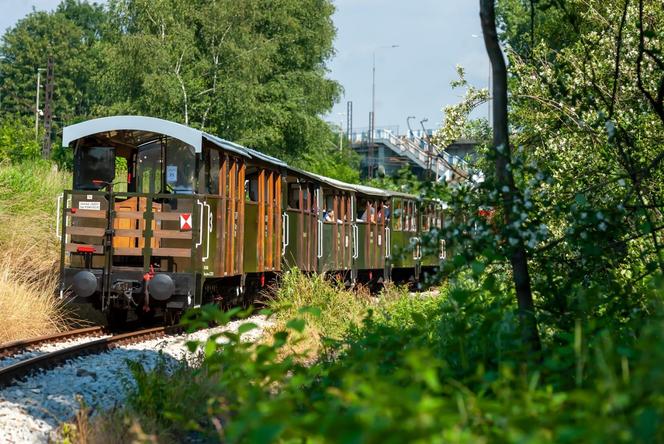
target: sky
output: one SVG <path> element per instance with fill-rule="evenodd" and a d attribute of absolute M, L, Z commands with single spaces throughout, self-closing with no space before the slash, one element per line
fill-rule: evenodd
<path fill-rule="evenodd" d="M 353 129 L 368 128 L 371 108 L 372 64 L 374 51 L 376 63 L 376 127 L 397 126 L 400 133 L 405 133 L 407 116 L 416 116 L 410 123 L 418 128 L 420 120 L 428 117 L 427 128 L 437 128 L 442 120 L 441 107 L 458 102 L 463 94 L 462 90 L 452 90 L 449 83 L 456 79 L 455 65 L 465 67 L 468 82 L 480 87 L 488 86 L 489 66 L 481 35 L 477 0 L 333 0 L 337 9 L 333 18 L 337 31 L 335 43 L 336 54 L 328 64 L 328 77 L 340 82 L 345 91 L 339 101 L 325 118 L 346 128 L 346 102 L 353 101 Z M 41 10 L 53 10 L 61 0 L 0 0 L 0 33 L 12 26 L 34 8 Z M 385 48 L 396 44 L 399 48 Z"/>

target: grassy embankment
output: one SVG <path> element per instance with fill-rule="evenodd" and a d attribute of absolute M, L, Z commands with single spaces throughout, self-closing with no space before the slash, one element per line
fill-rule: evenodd
<path fill-rule="evenodd" d="M 56 199 L 64 187 L 70 183 L 70 174 L 58 171 L 50 162 L 30 162 L 16 165 L 0 164 L 0 342 L 4 342 L 47 334 L 61 330 L 66 327 L 65 312 L 55 294 L 59 255 L 58 242 L 55 236 L 55 219 Z"/>
<path fill-rule="evenodd" d="M 635 321 L 629 328 L 636 333 L 628 337 L 620 333 L 624 326 L 593 320 L 579 321 L 571 335 L 553 334 L 552 320 L 541 320 L 545 352 L 540 360 L 533 362 L 519 345 L 520 337 L 515 321 L 516 312 L 509 283 L 490 278 L 480 283 L 462 276 L 445 288 L 440 297 L 413 297 L 392 287 L 379 299 L 341 290 L 322 280 L 295 274 L 286 275 L 274 307 L 278 324 L 270 338 L 256 344 L 241 342 L 237 334 L 224 334 L 228 342 L 219 347 L 213 339 L 199 345 L 200 368 L 183 367 L 173 373 L 161 368 L 146 373 L 137 362 L 132 366 L 138 385 L 129 389 L 127 406 L 89 421 L 86 414 L 80 415 L 78 426 L 66 425 L 67 436 L 74 442 L 182 442 L 194 438 L 209 442 L 441 442 L 460 443 L 505 442 L 535 443 L 554 442 L 664 442 L 664 399 L 662 394 L 664 358 L 664 309 L 659 302 L 662 283 L 654 279 L 643 291 L 643 297 L 653 302 L 648 322 Z M 197 321 L 204 326 L 211 320 L 226 323 L 230 314 L 204 309 Z"/>

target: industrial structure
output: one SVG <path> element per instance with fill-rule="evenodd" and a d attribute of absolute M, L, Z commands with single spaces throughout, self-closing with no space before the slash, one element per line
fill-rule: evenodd
<path fill-rule="evenodd" d="M 406 165 L 410 166 L 413 173 L 421 179 L 435 178 L 436 181 L 457 182 L 466 178 L 469 171 L 469 161 L 475 157 L 475 142 L 468 140 L 460 140 L 444 148 L 437 146 L 430 141 L 432 130 L 422 131 L 410 131 L 405 135 L 398 135 L 398 127 L 386 127 L 373 130 L 357 131 L 351 134 L 350 142 L 352 147 L 361 157 L 361 174 L 363 178 L 374 177 L 382 175 L 393 176 Z"/>

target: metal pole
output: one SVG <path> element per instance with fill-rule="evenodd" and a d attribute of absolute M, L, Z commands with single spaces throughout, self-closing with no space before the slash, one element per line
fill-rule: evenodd
<path fill-rule="evenodd" d="M 373 159 L 373 152 L 375 148 L 374 143 L 375 121 L 375 88 L 376 66 L 376 52 L 381 49 L 389 49 L 398 48 L 400 45 L 391 45 L 389 46 L 382 46 L 375 48 L 372 54 L 372 105 L 370 117 L 370 127 L 369 142 L 368 153 L 370 154 L 369 159 Z M 373 167 L 372 160 L 370 160 L 369 169 L 369 178 L 373 177 L 372 174 Z"/>
<path fill-rule="evenodd" d="M 37 141 L 38 139 L 39 114 L 39 109 L 40 103 L 39 105 L 40 97 L 40 86 L 41 68 L 38 68 L 37 71 L 36 95 L 35 116 L 35 137 Z"/>
<path fill-rule="evenodd" d="M 352 114 L 353 113 L 352 108 L 353 102 L 348 100 L 347 105 L 347 115 L 346 113 L 347 121 L 347 136 L 349 145 L 353 144 L 352 143 L 352 138 L 353 124 L 352 119 L 353 121 Z"/>

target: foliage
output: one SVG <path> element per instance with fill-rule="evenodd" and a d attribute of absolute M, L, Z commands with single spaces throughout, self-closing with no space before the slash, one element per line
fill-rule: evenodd
<path fill-rule="evenodd" d="M 15 162 L 26 160 L 35 159 L 40 156 L 40 146 L 35 137 L 34 124 L 32 120 L 28 118 L 13 118 L 8 116 L 0 122 L 0 162 L 8 161 Z"/>
<path fill-rule="evenodd" d="M 331 106 L 338 93 L 338 85 L 324 77 L 324 64 L 331 54 L 334 29 L 331 22 L 332 4 L 325 0 L 267 2 L 263 0 L 206 2 L 119 0 L 109 3 L 115 32 L 114 38 L 102 44 L 103 68 L 95 78 L 99 88 L 109 86 L 97 109 L 103 113 L 137 113 L 166 118 L 204 129 L 223 137 L 287 159 L 292 159 L 323 144 L 330 130 L 318 116 Z"/>
<path fill-rule="evenodd" d="M 256 327 L 248 322 L 236 333 L 226 332 L 190 346 L 203 356 L 199 368 L 146 374 L 138 364 L 133 365 L 138 385 L 131 395 L 131 407 L 125 415 L 154 426 L 155 433 L 225 442 L 491 442 L 652 442 L 664 438 L 660 365 L 664 364 L 662 293 L 664 281 L 652 279 L 644 289 L 643 298 L 651 300 L 650 312 L 634 316 L 633 335 L 623 336 L 610 318 L 579 319 L 570 335 L 554 333 L 554 323 L 544 322 L 543 339 L 552 352 L 537 368 L 524 367 L 514 320 L 516 312 L 508 284 L 492 279 L 477 280 L 462 275 L 439 297 L 407 296 L 390 298 L 370 312 L 360 325 L 349 322 L 342 340 L 328 342 L 327 354 L 305 366 L 296 352 L 283 353 L 289 341 L 307 331 L 304 316 L 317 323 L 312 307 L 304 307 L 267 341 L 254 344 L 240 340 L 242 334 Z M 246 316 L 237 309 L 224 313 L 210 306 L 188 316 L 189 328 L 205 326 L 212 321 L 224 325 L 235 315 Z"/>
<path fill-rule="evenodd" d="M 34 115 L 37 69 L 46 68 L 49 56 L 53 56 L 56 85 L 54 92 L 54 113 L 56 122 L 66 122 L 90 115 L 92 102 L 96 95 L 92 89 L 91 77 L 99 67 L 95 46 L 103 34 L 103 28 L 106 17 L 101 6 L 73 0 L 66 0 L 61 3 L 55 12 L 33 12 L 21 20 L 4 34 L 0 46 L 0 55 L 4 56 L 0 61 L 0 108 L 2 112 L 18 115 Z M 45 74 L 42 72 L 42 88 L 45 83 Z M 41 103 L 43 107 L 43 92 Z"/>
<path fill-rule="evenodd" d="M 21 20 L 2 37 L 0 60 L 0 114 L 24 116 L 34 115 L 36 73 L 38 68 L 45 68 L 49 54 L 54 57 L 56 82 L 54 99 L 56 127 L 93 117 L 122 114 L 137 114 L 164 118 L 192 126 L 279 157 L 298 166 L 344 180 L 356 180 L 357 159 L 346 151 L 341 155 L 326 148 L 335 135 L 321 117 L 339 96 L 340 86 L 328 78 L 325 64 L 333 54 L 332 43 L 335 31 L 331 18 L 335 6 L 328 0 L 250 0 L 241 2 L 226 0 L 212 2 L 201 0 L 113 0 L 104 5 L 77 0 L 63 0 L 54 12 L 33 12 Z M 56 150 L 59 162 L 67 164 L 65 153 Z"/>

